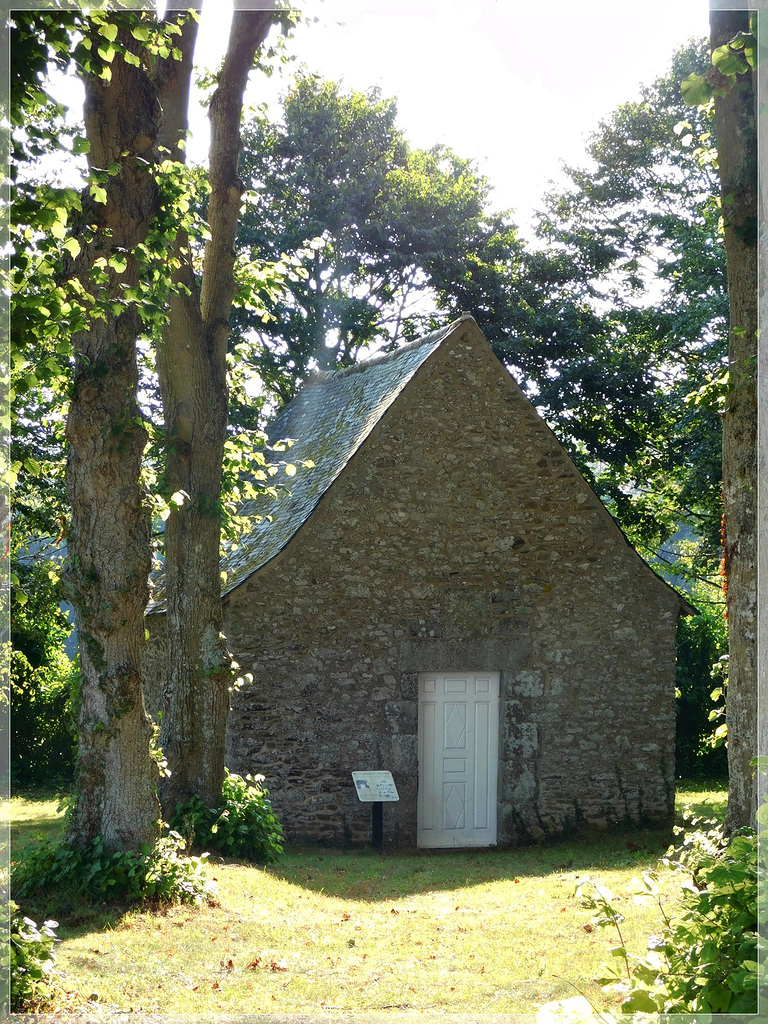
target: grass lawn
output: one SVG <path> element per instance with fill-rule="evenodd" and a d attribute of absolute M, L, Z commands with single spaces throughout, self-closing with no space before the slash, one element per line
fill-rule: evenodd
<path fill-rule="evenodd" d="M 378 855 L 372 851 L 289 850 L 277 865 L 264 868 L 214 860 L 209 871 L 219 884 L 218 906 L 126 910 L 67 905 L 66 894 L 59 894 L 52 907 L 23 907 L 37 921 L 52 914 L 60 921 L 57 967 L 62 989 L 54 1009 L 84 1010 L 211 1014 L 308 1013 L 329 1011 L 455 1013 L 533 1013 L 545 1002 L 582 993 L 598 1008 L 611 1008 L 612 1000 L 591 979 L 616 942 L 616 934 L 590 926 L 590 915 L 573 896 L 575 886 L 589 877 L 611 888 L 624 915 L 623 940 L 629 951 L 641 954 L 660 920 L 658 906 L 635 906 L 627 888 L 631 880 L 656 864 L 670 837 L 657 832 L 637 832 L 629 835 L 525 849 Z M 13 855 L 60 830 L 62 819 L 52 794 L 29 794 L 11 798 Z M 723 817 L 726 790 L 686 785 L 678 791 L 678 817 L 686 805 L 696 816 Z M 667 878 L 661 895 L 667 911 L 676 899 L 677 887 Z"/>

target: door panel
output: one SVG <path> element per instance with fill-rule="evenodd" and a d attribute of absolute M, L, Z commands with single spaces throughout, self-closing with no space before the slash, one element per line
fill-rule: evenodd
<path fill-rule="evenodd" d="M 419 757 L 418 846 L 430 848 L 494 845 L 496 841 L 496 813 L 499 711 L 499 673 L 430 673 L 419 676 Z"/>

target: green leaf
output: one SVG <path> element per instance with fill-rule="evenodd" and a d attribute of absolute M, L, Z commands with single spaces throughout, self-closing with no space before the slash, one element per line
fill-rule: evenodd
<path fill-rule="evenodd" d="M 97 184 L 91 184 L 89 187 L 90 194 L 95 202 L 106 204 L 107 202 L 107 192 L 103 187 Z"/>
<path fill-rule="evenodd" d="M 67 250 L 74 259 L 79 255 L 81 249 L 80 243 L 75 238 L 69 237 L 63 244 L 63 248 Z"/>
<path fill-rule="evenodd" d="M 106 63 L 111 63 L 117 51 L 115 47 L 109 44 L 98 47 L 98 53 Z"/>
<path fill-rule="evenodd" d="M 100 35 L 112 42 L 117 38 L 118 31 L 117 24 L 106 22 L 99 25 L 98 30 Z"/>
<path fill-rule="evenodd" d="M 115 253 L 108 260 L 109 265 L 118 273 L 124 273 L 127 267 L 127 257 L 121 253 Z"/>
<path fill-rule="evenodd" d="M 742 53 L 735 51 L 731 48 L 729 43 L 714 50 L 712 56 L 712 63 L 722 74 L 728 77 L 744 73 L 749 70 L 748 62 Z"/>
<path fill-rule="evenodd" d="M 656 1003 L 648 992 L 642 989 L 635 989 L 622 1003 L 622 1011 L 627 1012 L 656 1013 L 659 1008 Z"/>
<path fill-rule="evenodd" d="M 681 89 L 685 104 L 691 106 L 703 106 L 712 98 L 713 94 L 712 88 L 706 80 L 700 75 L 692 73 L 681 82 Z"/>
<path fill-rule="evenodd" d="M 132 37 L 141 42 L 146 42 L 149 38 L 149 26 L 142 24 L 140 24 L 133 27 L 131 30 Z"/>
<path fill-rule="evenodd" d="M 87 138 L 78 136 L 73 139 L 72 146 L 72 152 L 74 155 L 87 154 L 90 150 L 90 143 Z"/>

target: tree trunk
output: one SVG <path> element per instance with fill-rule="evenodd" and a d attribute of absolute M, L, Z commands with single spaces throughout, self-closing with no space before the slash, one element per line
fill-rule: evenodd
<path fill-rule="evenodd" d="M 729 782 L 727 826 L 730 831 L 753 823 L 756 810 L 755 773 L 749 762 L 757 755 L 757 674 L 756 651 L 757 613 L 757 553 L 756 530 L 757 486 L 757 416 L 756 393 L 757 321 L 757 146 L 753 74 L 746 73 L 722 96 L 716 96 L 715 105 L 730 310 L 729 357 L 729 384 L 723 421 L 724 560 L 730 657 L 727 702 Z M 726 43 L 740 31 L 749 31 L 749 12 L 724 10 L 710 12 L 712 50 Z"/>
<path fill-rule="evenodd" d="M 211 130 L 208 219 L 210 237 L 205 249 L 202 282 L 199 293 L 186 237 L 179 235 L 176 249 L 181 262 L 176 279 L 188 292 L 173 296 L 169 325 L 158 353 L 157 365 L 163 403 L 167 446 L 165 484 L 170 494 L 184 492 L 183 505 L 172 507 L 165 529 L 168 666 L 163 698 L 160 742 L 171 774 L 160 784 L 164 815 L 172 814 L 177 804 L 197 793 L 208 807 L 219 805 L 224 774 L 224 752 L 232 669 L 226 640 L 221 631 L 220 526 L 221 474 L 228 413 L 226 358 L 230 309 L 235 290 L 233 272 L 242 187 L 237 175 L 243 95 L 254 57 L 275 18 L 270 11 L 235 11 L 227 53 L 210 109 Z M 165 121 L 163 129 L 169 149 L 184 134 L 187 121 Z M 181 115 L 183 103 L 163 105 Z"/>
<path fill-rule="evenodd" d="M 159 806 L 156 794 L 157 767 L 150 754 L 151 725 L 144 706 L 140 670 L 151 558 L 149 514 L 140 483 L 141 460 L 147 438 L 136 399 L 138 376 L 135 342 L 143 327 L 135 304 L 117 306 L 123 287 L 137 284 L 138 270 L 130 250 L 146 238 L 148 226 L 157 209 L 157 187 L 146 161 L 153 158 L 158 118 L 155 92 L 143 71 L 116 57 L 110 81 L 86 76 L 84 114 L 92 168 L 105 168 L 117 163 L 121 169 L 105 183 L 107 204 L 93 202 L 89 211 L 97 233 L 77 259 L 74 272 L 105 313 L 72 339 L 75 364 L 74 387 L 67 420 L 69 451 L 66 474 L 71 511 L 65 584 L 76 611 L 83 678 L 79 722 L 78 802 L 69 827 L 70 838 L 83 846 L 100 834 L 110 849 L 135 849 L 159 835 Z M 107 267 L 108 281 L 98 286 L 90 276 L 95 258 L 119 251 L 128 259 L 123 274 Z M 127 30 L 120 29 L 117 40 L 135 52 L 136 44 Z"/>
<path fill-rule="evenodd" d="M 768 479 L 768 370 L 766 336 L 768 329 L 768 260 L 764 256 L 758 260 L 759 280 L 759 322 L 762 326 L 761 344 L 758 349 L 758 480 L 762 482 L 762 503 L 765 499 L 765 483 Z M 764 709 L 758 720 L 758 752 L 764 760 L 757 776 L 758 788 L 758 805 L 762 807 L 768 800 L 768 714 L 764 713 L 768 706 L 768 661 L 762 656 L 758 676 L 758 708 Z M 760 174 L 759 179 L 759 231 L 758 250 L 764 254 L 768 253 L 768 174 Z M 756 96 L 764 98 L 768 96 L 768 62 L 765 58 L 765 43 L 761 41 L 758 57 Z M 768 651 L 768 601 L 763 599 L 758 604 L 758 644 L 761 651 Z M 768 581 L 768 546 L 764 539 L 758 546 L 758 580 Z M 768 153 L 768 117 L 758 117 L 758 153 Z"/>

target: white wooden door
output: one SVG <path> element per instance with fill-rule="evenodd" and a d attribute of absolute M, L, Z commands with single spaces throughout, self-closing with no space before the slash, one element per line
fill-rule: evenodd
<path fill-rule="evenodd" d="M 496 844 L 497 828 L 497 788 L 499 709 L 499 673 L 424 673 L 419 676 L 419 711 L 418 738 L 419 758 L 417 843 L 421 847 L 432 848 L 487 846 Z"/>

